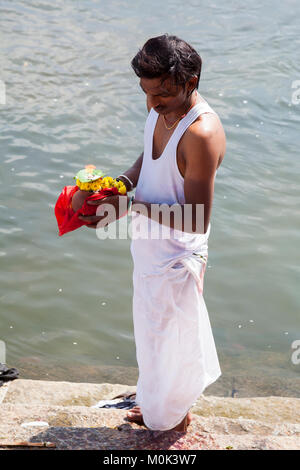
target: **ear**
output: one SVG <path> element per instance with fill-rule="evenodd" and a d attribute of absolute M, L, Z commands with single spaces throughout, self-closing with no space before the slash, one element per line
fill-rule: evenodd
<path fill-rule="evenodd" d="M 186 84 L 186 88 L 188 96 L 189 95 L 196 89 L 197 85 L 198 78 L 195 74 Z"/>

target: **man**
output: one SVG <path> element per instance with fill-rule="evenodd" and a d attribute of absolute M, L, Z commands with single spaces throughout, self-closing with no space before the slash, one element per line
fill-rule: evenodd
<path fill-rule="evenodd" d="M 120 176 L 129 191 L 136 187 L 135 197 L 123 196 L 111 196 L 103 203 L 111 203 L 117 210 L 117 219 L 127 212 L 121 209 L 121 199 L 126 198 L 132 214 L 133 239 L 130 245 L 134 263 L 133 284 L 134 288 L 133 307 L 134 330 L 139 374 L 136 397 L 137 406 L 128 413 L 129 420 L 145 424 L 149 429 L 185 431 L 192 418 L 189 409 L 204 389 L 221 375 L 219 364 L 203 294 L 203 281 L 207 260 L 210 223 L 216 172 L 224 158 L 226 146 L 225 134 L 219 117 L 197 91 L 201 73 L 202 60 L 198 53 L 183 40 L 167 34 L 148 40 L 132 61 L 132 66 L 140 81 L 140 86 L 146 95 L 147 107 L 149 114 L 145 126 L 144 151 L 130 169 Z M 85 217 L 94 229 L 104 217 Z M 157 236 L 157 227 L 169 230 L 169 237 Z M 152 210 L 156 204 L 163 204 L 164 209 L 172 209 L 165 218 L 166 211 Z M 151 235 L 145 238 L 133 237 L 142 229 Z M 202 223 L 199 227 L 198 207 L 204 208 Z M 173 211 L 175 205 L 180 217 Z"/>

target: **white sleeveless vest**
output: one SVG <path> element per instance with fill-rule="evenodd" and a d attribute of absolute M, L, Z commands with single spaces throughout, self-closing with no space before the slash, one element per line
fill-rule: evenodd
<path fill-rule="evenodd" d="M 135 195 L 136 200 L 159 204 L 185 204 L 184 189 L 184 179 L 178 169 L 176 156 L 178 143 L 186 130 L 195 120 L 200 115 L 208 112 L 217 114 L 205 101 L 195 105 L 179 123 L 169 140 L 161 156 L 153 161 L 152 155 L 153 149 L 153 135 L 159 114 L 152 107 L 146 121 L 144 133 L 144 156 Z M 208 239 L 211 226 L 210 222 L 206 234 L 193 234 L 169 228 L 137 212 L 132 211 L 131 234 L 132 239 L 130 247 L 135 269 L 140 272 L 150 272 L 157 273 L 165 271 L 175 262 L 190 257 L 193 251 L 206 257 L 208 253 Z"/>

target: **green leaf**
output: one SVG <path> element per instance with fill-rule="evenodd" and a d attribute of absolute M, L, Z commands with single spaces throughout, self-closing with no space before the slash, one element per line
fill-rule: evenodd
<path fill-rule="evenodd" d="M 95 181 L 96 180 L 104 176 L 104 173 L 100 170 L 95 169 L 91 170 L 83 169 L 76 174 L 75 179 L 79 179 L 82 183 Z"/>

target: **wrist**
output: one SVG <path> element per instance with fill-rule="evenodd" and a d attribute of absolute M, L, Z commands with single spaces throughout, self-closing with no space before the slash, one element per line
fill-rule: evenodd
<path fill-rule="evenodd" d="M 126 188 L 127 192 L 131 192 L 134 187 L 134 185 L 133 183 L 129 177 L 123 174 L 117 177 L 116 180 L 117 181 L 119 180 L 123 182 Z"/>

